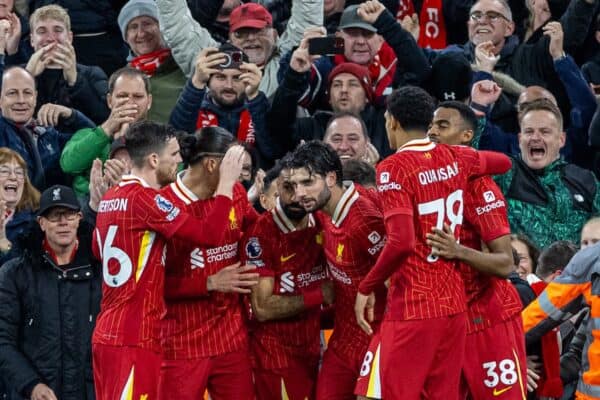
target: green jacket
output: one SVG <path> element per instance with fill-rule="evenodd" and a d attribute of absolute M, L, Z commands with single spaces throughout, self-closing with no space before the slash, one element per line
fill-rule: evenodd
<path fill-rule="evenodd" d="M 494 178 L 502 190 L 508 203 L 508 217 L 512 233 L 525 233 L 538 247 L 543 248 L 558 240 L 568 240 L 579 244 L 581 229 L 587 220 L 600 212 L 600 198 L 598 189 L 598 182 L 592 172 L 568 163 L 561 159 L 554 162 L 542 170 L 536 171 L 529 168 L 519 157 L 513 160 L 512 169 L 503 175 Z"/>
<path fill-rule="evenodd" d="M 186 78 L 181 70 L 175 62 L 173 57 L 169 57 L 157 70 L 150 79 L 151 92 L 152 96 L 152 106 L 148 114 L 148 119 L 158 122 L 164 123 L 168 123 L 171 112 L 174 107 L 181 92 L 186 82 Z"/>
<path fill-rule="evenodd" d="M 60 165 L 64 172 L 74 176 L 73 189 L 78 197 L 86 196 L 89 192 L 89 180 L 90 172 L 94 159 L 99 158 L 104 162 L 108 157 L 112 140 L 103 130 L 100 125 L 95 128 L 87 128 L 77 131 L 67 143 L 64 148 L 60 160 Z"/>

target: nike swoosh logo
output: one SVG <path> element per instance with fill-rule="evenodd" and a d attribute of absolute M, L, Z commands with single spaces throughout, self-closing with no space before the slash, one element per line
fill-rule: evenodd
<path fill-rule="evenodd" d="M 297 254 L 294 253 L 288 256 L 281 256 L 280 258 L 280 262 L 286 262 L 292 258 Z"/>
<path fill-rule="evenodd" d="M 511 386 L 505 388 L 500 390 L 494 389 L 493 392 L 493 396 L 499 396 L 504 393 L 511 389 L 513 387 Z"/>

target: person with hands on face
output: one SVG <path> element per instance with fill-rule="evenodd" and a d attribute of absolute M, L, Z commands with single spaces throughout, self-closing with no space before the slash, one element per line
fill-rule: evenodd
<path fill-rule="evenodd" d="M 34 52 L 26 64 L 26 68 L 35 79 L 38 87 L 37 100 L 38 107 L 47 103 L 52 103 L 78 109 L 96 123 L 101 123 L 108 115 L 108 110 L 105 99 L 107 88 L 107 77 L 99 67 L 78 64 L 75 51 L 72 45 L 73 35 L 70 29 L 70 19 L 65 9 L 57 5 L 48 5 L 37 9 L 30 17 L 31 34 L 30 39 Z M 0 70 L 4 69 L 4 63 L 0 61 Z"/>
<path fill-rule="evenodd" d="M 201 51 L 197 57 L 194 74 L 187 82 L 170 117 L 170 124 L 177 129 L 191 133 L 200 128 L 211 126 L 220 126 L 233 133 L 237 140 L 255 147 L 258 151 L 261 163 L 269 165 L 277 153 L 273 150 L 273 145 L 266 135 L 266 116 L 270 106 L 265 94 L 259 90 L 262 74 L 261 70 L 254 64 L 248 62 L 248 58 L 242 50 L 230 44 L 225 44 L 218 48 L 207 48 Z"/>
<path fill-rule="evenodd" d="M 107 102 L 111 112 L 107 120 L 94 128 L 87 128 L 77 131 L 67 143 L 62 153 L 60 161 L 63 171 L 74 176 L 73 187 L 78 197 L 84 197 L 88 192 L 89 172 L 95 158 L 99 158 L 104 162 L 109 158 L 111 143 L 118 139 L 123 137 L 128 127 L 135 122 L 146 119 L 153 103 L 153 97 L 150 93 L 150 85 L 149 78 L 141 71 L 128 67 L 124 67 L 114 72 L 109 79 Z"/>

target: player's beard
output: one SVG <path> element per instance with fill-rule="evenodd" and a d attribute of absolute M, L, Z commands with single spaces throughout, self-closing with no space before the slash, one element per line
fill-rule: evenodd
<path fill-rule="evenodd" d="M 298 202 L 293 202 L 295 203 L 285 204 L 287 205 L 281 204 L 282 209 L 284 213 L 290 220 L 295 221 L 300 221 L 306 216 L 307 212 Z"/>
<path fill-rule="evenodd" d="M 312 207 L 306 208 L 305 206 L 305 210 L 308 212 L 314 212 L 320 210 L 325 207 L 326 203 L 327 204 L 331 197 L 331 192 L 328 187 L 325 186 L 322 191 L 318 194 L 318 197 L 314 200 L 314 204 Z"/>
<path fill-rule="evenodd" d="M 176 180 L 177 168 L 176 170 L 172 171 L 168 169 L 161 169 L 159 168 L 156 173 L 156 176 L 158 184 L 162 187 L 166 186 L 170 184 Z"/>

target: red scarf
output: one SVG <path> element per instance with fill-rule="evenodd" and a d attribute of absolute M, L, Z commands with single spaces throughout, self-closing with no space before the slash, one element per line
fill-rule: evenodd
<path fill-rule="evenodd" d="M 379 98 L 383 96 L 385 89 L 391 86 L 396 69 L 397 59 L 393 49 L 388 44 L 384 42 L 368 68 L 372 83 L 373 81 L 374 98 Z M 342 63 L 349 62 L 343 54 L 339 54 L 334 57 L 334 64 L 338 65 Z"/>
<path fill-rule="evenodd" d="M 152 77 L 160 65 L 164 63 L 171 55 L 171 49 L 162 49 L 156 51 L 139 56 L 134 58 L 130 61 L 130 65 L 134 68 L 143 72 L 148 76 Z"/>
<path fill-rule="evenodd" d="M 247 109 L 243 109 L 240 114 L 240 119 L 237 134 L 237 139 L 242 142 L 245 142 L 249 144 L 255 144 L 255 132 L 254 125 L 252 121 L 250 113 Z M 216 114 L 208 110 L 201 110 L 198 115 L 196 126 L 197 129 L 210 126 L 219 126 L 218 117 Z"/>
<path fill-rule="evenodd" d="M 59 265 L 58 260 L 56 254 L 52 248 L 50 246 L 46 238 L 44 238 L 43 243 L 43 248 L 51 258 L 56 265 L 60 267 L 62 267 L 62 265 Z M 78 249 L 78 240 L 77 240 L 70 256 L 69 263 L 63 265 L 68 265 L 74 259 Z"/>
<path fill-rule="evenodd" d="M 447 39 L 446 30 L 443 13 L 442 0 L 424 0 L 422 6 L 419 21 L 420 30 L 418 43 L 420 47 L 424 48 L 439 49 L 444 49 L 447 44 Z M 400 21 L 406 16 L 411 16 L 415 13 L 414 6 L 411 0 L 400 0 L 400 4 L 397 15 L 397 20 Z"/>

